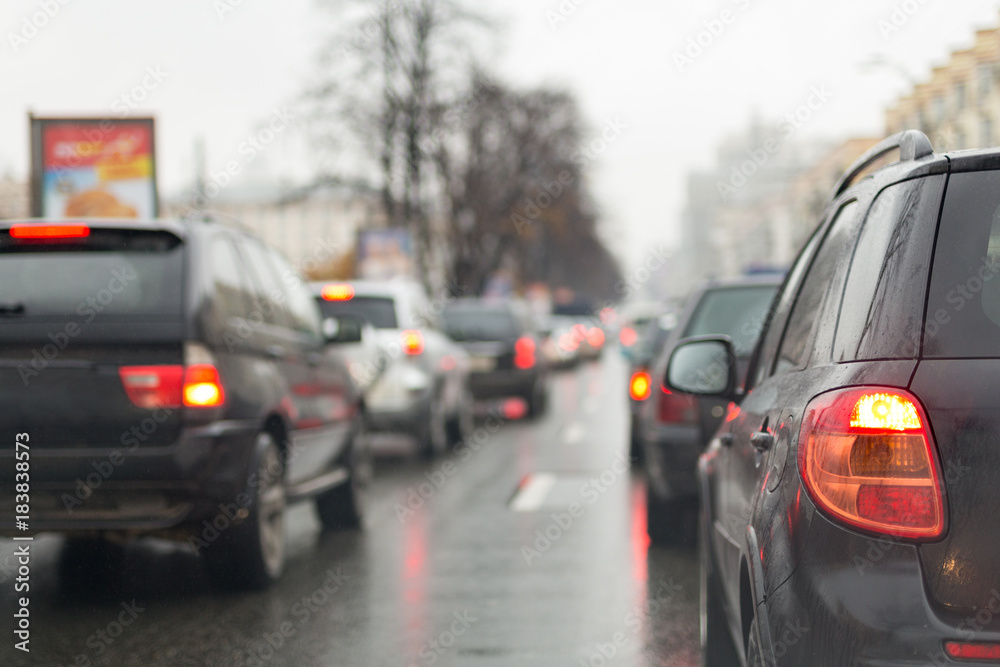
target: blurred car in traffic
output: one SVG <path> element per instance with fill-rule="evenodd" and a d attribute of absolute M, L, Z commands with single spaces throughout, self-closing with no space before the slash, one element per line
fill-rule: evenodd
<path fill-rule="evenodd" d="M 631 361 L 628 387 L 630 412 L 630 456 L 633 462 L 641 465 L 644 460 L 641 445 L 637 434 L 639 413 L 642 402 L 648 400 L 652 394 L 653 385 L 652 381 L 651 368 L 665 346 L 670 334 L 677 325 L 678 319 L 677 313 L 669 311 L 649 320 L 636 334 L 636 341 L 631 348 L 628 357 Z"/>
<path fill-rule="evenodd" d="M 702 629 L 708 665 L 963 665 L 1000 663 L 1000 596 L 998 592 L 1000 471 L 1000 298 L 1000 175 L 997 149 L 935 155 L 925 134 L 911 130 L 887 139 L 857 161 L 840 180 L 819 226 L 795 262 L 762 335 L 741 392 L 731 341 L 718 337 L 679 343 L 670 362 L 669 386 L 715 401 L 732 401 L 727 418 L 698 465 L 702 500 Z M 872 173 L 886 158 L 898 160 Z M 796 635 L 786 632 L 800 621 Z"/>
<path fill-rule="evenodd" d="M 732 339 L 740 371 L 745 368 L 775 292 L 780 282 L 777 276 L 753 276 L 711 283 L 699 289 L 689 297 L 675 327 L 651 370 L 650 396 L 639 404 L 634 434 L 638 438 L 647 475 L 647 531 L 654 544 L 671 544 L 689 538 L 688 521 L 692 518 L 697 499 L 696 470 L 699 455 L 723 418 L 727 402 L 720 399 L 703 400 L 669 391 L 664 384 L 667 361 L 671 351 L 678 340 L 695 336 L 724 335 Z"/>
<path fill-rule="evenodd" d="M 669 310 L 667 304 L 653 301 L 639 301 L 628 303 L 622 306 L 617 314 L 618 332 L 618 341 L 622 355 L 629 361 L 634 363 L 632 356 L 643 335 L 651 323 Z"/>
<path fill-rule="evenodd" d="M 469 353 L 470 378 L 469 383 L 474 398 L 479 401 L 509 397 L 521 397 L 526 403 L 528 416 L 537 416 L 543 412 L 547 403 L 548 387 L 548 363 L 540 348 L 540 337 L 532 330 L 529 314 L 519 303 L 508 300 L 476 299 L 457 299 L 445 307 L 442 317 L 446 333 Z"/>
<path fill-rule="evenodd" d="M 7 435 L 0 447 L 0 486 L 8 517 L 15 514 L 15 483 L 30 489 L 30 530 L 68 535 L 63 573 L 78 580 L 90 576 L 75 567 L 110 547 L 103 538 L 166 537 L 188 542 L 201 554 L 213 582 L 221 587 L 260 588 L 278 579 L 285 563 L 284 522 L 286 503 L 314 499 L 322 523 L 327 527 L 361 526 L 364 493 L 371 471 L 364 433 L 363 402 L 344 365 L 327 352 L 318 309 L 309 291 L 282 256 L 251 235 L 211 221 L 130 221 L 0 222 L 0 428 Z"/>
<path fill-rule="evenodd" d="M 442 454 L 469 434 L 473 425 L 473 400 L 469 390 L 469 359 L 464 350 L 442 332 L 438 315 L 422 286 L 414 281 L 400 279 L 387 281 L 313 282 L 312 289 L 324 317 L 350 316 L 369 322 L 376 330 L 379 349 L 375 359 L 368 361 L 355 360 L 364 366 L 357 372 L 364 378 L 376 376 L 365 393 L 366 415 L 371 432 L 414 435 L 419 453 L 428 457 Z"/>
<path fill-rule="evenodd" d="M 553 332 L 552 337 L 562 354 L 569 360 L 568 366 L 580 361 L 592 361 L 600 358 L 604 346 L 606 335 L 599 321 L 586 316 L 578 315 L 552 314 L 550 325 Z"/>

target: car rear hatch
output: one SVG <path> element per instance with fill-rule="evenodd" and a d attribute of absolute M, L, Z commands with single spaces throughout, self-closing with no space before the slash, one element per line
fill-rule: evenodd
<path fill-rule="evenodd" d="M 516 350 L 521 332 L 516 320 L 507 309 L 492 307 L 459 306 L 446 309 L 443 316 L 446 333 L 469 353 L 470 359 L 470 369 L 477 373 L 486 373 L 498 371 L 508 371 L 517 369 L 515 362 Z"/>
<path fill-rule="evenodd" d="M 969 615 L 1000 598 L 1000 400 L 1000 171 L 953 174 L 950 178 L 938 233 L 923 335 L 922 356 L 910 387 L 926 408 L 940 458 L 948 521 L 943 540 L 920 546 L 921 563 L 928 590 L 936 602 Z M 1000 627 L 1000 615 L 990 614 L 994 629 Z"/>
<path fill-rule="evenodd" d="M 170 444 L 179 436 L 181 410 L 160 410 L 151 423 L 152 410 L 133 405 L 121 378 L 121 367 L 183 364 L 183 243 L 178 234 L 164 229 L 129 228 L 113 224 L 24 223 L 0 225 L 0 433 L 5 434 L 3 448 L 13 448 L 13 433 L 28 432 L 33 449 L 118 448 L 134 437 L 142 447 Z"/>

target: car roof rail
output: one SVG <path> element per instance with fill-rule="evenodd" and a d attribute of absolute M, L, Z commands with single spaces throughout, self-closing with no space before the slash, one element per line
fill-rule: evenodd
<path fill-rule="evenodd" d="M 832 198 L 835 199 L 848 189 L 863 172 L 885 156 L 895 150 L 900 150 L 900 162 L 918 160 L 934 153 L 929 137 L 919 130 L 906 130 L 889 137 L 873 147 L 858 159 L 847 171 L 836 184 Z"/>

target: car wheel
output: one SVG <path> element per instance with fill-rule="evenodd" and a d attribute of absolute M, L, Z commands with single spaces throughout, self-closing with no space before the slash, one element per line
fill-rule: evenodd
<path fill-rule="evenodd" d="M 724 608 L 720 602 L 721 590 L 714 571 L 707 565 L 708 559 L 706 536 L 702 535 L 700 539 L 701 545 L 700 590 L 700 634 L 702 653 L 701 667 L 739 667 L 740 661 L 727 626 Z"/>
<path fill-rule="evenodd" d="M 451 447 L 455 447 L 471 436 L 474 430 L 474 405 L 470 394 L 467 390 L 463 392 L 463 397 L 456 413 L 448 423 L 448 439 Z"/>
<path fill-rule="evenodd" d="M 247 517 L 240 522 L 220 529 L 217 538 L 203 550 L 204 561 L 213 584 L 222 589 L 263 589 L 278 579 L 283 569 L 285 560 L 284 523 L 286 496 L 283 465 L 278 447 L 273 437 L 266 431 L 258 435 L 255 448 L 257 465 L 251 466 L 254 483 L 248 481 L 246 493 L 250 498 Z"/>
<path fill-rule="evenodd" d="M 645 462 L 644 453 L 641 442 L 638 436 L 637 430 L 633 418 L 633 422 L 630 428 L 630 434 L 629 438 L 630 448 L 629 456 L 634 469 L 642 469 Z"/>
<path fill-rule="evenodd" d="M 432 400 L 425 422 L 421 426 L 420 434 L 418 438 L 418 446 L 420 455 L 425 458 L 431 459 L 443 454 L 447 448 L 447 422 L 440 395 L 436 395 Z"/>
<path fill-rule="evenodd" d="M 538 379 L 534 384 L 530 395 L 525 398 L 528 405 L 528 418 L 534 418 L 539 417 L 544 413 L 547 403 L 547 389 L 544 380 Z"/>
<path fill-rule="evenodd" d="M 321 522 L 326 529 L 362 528 L 368 491 L 373 474 L 374 463 L 362 419 L 350 451 L 348 461 L 348 481 L 317 497 L 315 504 Z"/>
<path fill-rule="evenodd" d="M 72 537 L 66 539 L 61 549 L 58 565 L 58 574 L 61 588 L 67 593 L 87 593 L 108 589 L 117 580 L 121 578 L 125 560 L 123 546 L 98 537 Z"/>
<path fill-rule="evenodd" d="M 658 546 L 693 546 L 692 528 L 693 510 L 690 502 L 686 499 L 678 499 L 666 500 L 660 499 L 653 490 L 651 484 L 647 483 L 646 493 L 647 503 L 647 531 L 652 544 Z"/>

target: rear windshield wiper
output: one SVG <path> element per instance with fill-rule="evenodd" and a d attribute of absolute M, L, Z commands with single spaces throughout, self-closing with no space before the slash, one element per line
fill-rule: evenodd
<path fill-rule="evenodd" d="M 0 316 L 9 315 L 22 315 L 25 311 L 25 307 L 23 303 L 19 302 L 0 302 Z"/>

